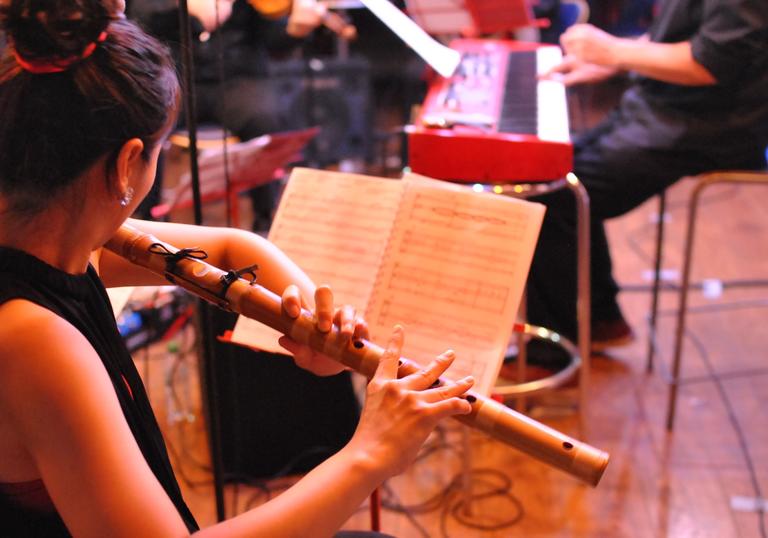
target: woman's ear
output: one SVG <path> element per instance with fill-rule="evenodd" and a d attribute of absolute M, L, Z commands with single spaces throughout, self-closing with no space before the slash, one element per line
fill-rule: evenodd
<path fill-rule="evenodd" d="M 131 138 L 121 148 L 117 156 L 115 164 L 117 195 L 121 197 L 128 191 L 129 187 L 133 190 L 134 184 L 138 178 L 142 177 L 146 163 L 143 157 L 144 144 L 142 140 L 138 138 Z"/>

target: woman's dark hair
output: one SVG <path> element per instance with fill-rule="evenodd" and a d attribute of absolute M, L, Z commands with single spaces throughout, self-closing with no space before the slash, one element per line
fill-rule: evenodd
<path fill-rule="evenodd" d="M 175 118 L 179 89 L 174 67 L 166 47 L 148 35 L 106 3 L 115 0 L 5 0 L 0 6 L 0 22 L 9 40 L 0 63 L 0 190 L 15 211 L 37 212 L 100 158 L 107 155 L 108 170 L 122 145 L 132 137 L 144 141 L 145 159 Z M 30 65 L 67 66 L 63 71 L 41 74 Z"/>

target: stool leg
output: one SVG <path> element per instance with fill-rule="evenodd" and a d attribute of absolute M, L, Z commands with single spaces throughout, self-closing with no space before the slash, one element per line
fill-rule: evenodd
<path fill-rule="evenodd" d="M 228 226 L 233 227 L 240 228 L 239 219 L 239 213 L 238 194 L 236 191 L 232 191 L 228 197 L 229 203 Z"/>
<path fill-rule="evenodd" d="M 710 185 L 723 182 L 753 184 L 759 183 L 763 184 L 768 183 L 768 177 L 765 172 L 745 171 L 726 171 L 700 175 L 691 195 L 689 203 L 687 227 L 685 238 L 679 307 L 677 314 L 677 325 L 675 335 L 673 365 L 668 404 L 666 428 L 670 433 L 673 429 L 676 406 L 677 391 L 680 379 L 680 368 L 687 310 L 687 304 L 694 243 L 696 215 L 700 198 L 704 189 Z"/>
<path fill-rule="evenodd" d="M 680 367 L 681 363 L 688 295 L 695 229 L 696 216 L 700 194 L 707 183 L 699 182 L 693 190 L 689 204 L 687 226 L 684 248 L 677 320 L 675 335 L 672 371 L 668 401 L 666 427 L 670 433 L 673 429 L 677 395 L 680 376 Z"/>
<path fill-rule="evenodd" d="M 369 509 L 371 524 L 371 530 L 377 532 L 381 530 L 380 516 L 381 506 L 380 496 L 378 487 L 372 491 L 369 501 L 370 505 Z"/>
<path fill-rule="evenodd" d="M 517 382 L 522 383 L 526 382 L 527 359 L 527 345 L 526 338 L 523 332 L 516 332 L 517 343 L 518 347 L 517 364 Z M 515 409 L 521 413 L 525 413 L 527 409 L 527 398 L 523 392 L 515 400 Z M 519 317 L 523 320 L 527 319 L 526 303 L 527 299 L 527 292 L 524 288 L 522 298 L 519 309 Z"/>
<path fill-rule="evenodd" d="M 472 447 L 469 429 L 466 425 L 461 427 L 462 441 L 462 479 L 461 477 L 464 500 L 464 516 L 472 516 L 472 505 L 473 489 L 471 464 L 472 458 Z"/>
<path fill-rule="evenodd" d="M 569 173 L 566 178 L 568 187 L 573 193 L 576 201 L 577 211 L 577 298 L 578 346 L 581 357 L 581 367 L 579 377 L 579 389 L 580 421 L 583 429 L 584 422 L 583 417 L 587 410 L 587 401 L 589 386 L 591 346 L 591 306 L 590 263 L 590 203 L 588 194 L 583 185 L 573 173 Z"/>
<path fill-rule="evenodd" d="M 656 237 L 653 280 L 652 289 L 652 298 L 649 324 L 648 345 L 646 372 L 651 373 L 654 367 L 653 363 L 656 346 L 656 337 L 658 306 L 661 276 L 664 234 L 664 222 L 666 210 L 666 192 L 659 193 L 658 220 L 656 230 Z"/>

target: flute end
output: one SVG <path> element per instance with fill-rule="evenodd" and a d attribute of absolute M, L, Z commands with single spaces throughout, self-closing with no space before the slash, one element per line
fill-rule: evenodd
<path fill-rule="evenodd" d="M 580 443 L 573 448 L 575 452 L 572 463 L 573 474 L 593 487 L 596 487 L 600 481 L 610 460 L 610 455 L 606 452 L 584 443 Z"/>

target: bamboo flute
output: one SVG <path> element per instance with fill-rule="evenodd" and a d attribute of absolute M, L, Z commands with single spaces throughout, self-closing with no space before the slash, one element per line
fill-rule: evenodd
<path fill-rule="evenodd" d="M 281 298 L 265 288 L 240 277 L 235 272 L 222 270 L 194 256 L 194 250 L 179 249 L 125 223 L 106 244 L 106 248 L 134 263 L 166 277 L 171 283 L 177 285 L 225 310 L 232 311 L 265 324 L 297 341 L 325 354 L 369 378 L 375 373 L 383 348 L 369 341 L 359 340 L 351 342 L 342 338 L 336 326 L 326 333 L 316 330 L 313 314 L 305 309 L 297 318 L 291 318 L 283 312 Z M 472 411 L 469 415 L 454 416 L 456 420 L 480 430 L 544 463 L 559 469 L 593 486 L 597 485 L 609 461 L 608 453 L 566 435 L 509 408 L 501 403 L 471 391 L 464 396 L 471 403 Z M 398 374 L 402 377 L 421 369 L 416 363 L 401 357 Z"/>

